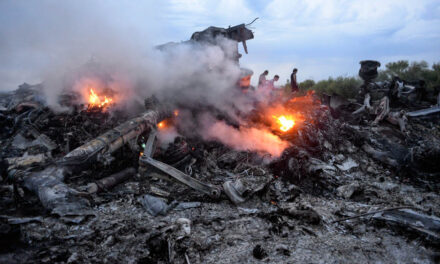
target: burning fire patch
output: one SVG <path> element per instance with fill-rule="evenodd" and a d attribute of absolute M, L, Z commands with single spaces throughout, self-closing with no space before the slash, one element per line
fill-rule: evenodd
<path fill-rule="evenodd" d="M 177 120 L 175 120 L 179 115 L 179 110 L 177 109 L 176 108 L 173 112 L 173 116 L 169 118 L 165 119 L 158 123 L 157 124 L 158 129 L 161 130 L 166 130 L 174 127 L 175 121 Z"/>
<path fill-rule="evenodd" d="M 292 116 L 286 116 L 282 115 L 277 117 L 275 115 L 274 118 L 278 121 L 276 122 L 280 125 L 279 129 L 284 132 L 286 132 L 292 128 L 295 124 L 295 122 Z"/>
<path fill-rule="evenodd" d="M 74 85 L 74 90 L 81 94 L 82 100 L 81 100 L 87 107 L 88 111 L 94 110 L 105 111 L 116 103 L 116 101 L 120 101 L 120 96 L 118 96 L 118 100 L 116 100 L 117 91 L 123 88 L 113 83 L 109 83 L 102 80 L 98 78 L 80 78 Z"/>
<path fill-rule="evenodd" d="M 100 96 L 96 93 L 94 91 L 91 87 L 90 89 L 90 93 L 88 103 L 88 108 L 95 108 L 93 107 L 105 108 L 111 105 L 113 101 L 113 99 L 108 97 L 104 95 L 104 97 Z"/>
<path fill-rule="evenodd" d="M 270 124 L 272 130 L 280 132 L 282 134 L 290 134 L 301 127 L 305 121 L 312 122 L 315 111 L 320 108 L 321 102 L 314 96 L 313 92 L 308 92 L 307 94 L 300 96 L 292 98 L 286 102 L 273 102 L 271 105 L 261 109 L 262 115 L 262 119 L 268 124 Z"/>

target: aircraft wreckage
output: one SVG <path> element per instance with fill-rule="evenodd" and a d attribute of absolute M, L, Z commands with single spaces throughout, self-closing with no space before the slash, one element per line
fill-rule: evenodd
<path fill-rule="evenodd" d="M 411 82 L 396 77 L 390 82 L 374 82 L 380 62 L 362 60 L 359 75 L 364 80 L 358 100 L 349 101 L 336 95 L 318 95 L 312 92 L 284 100 L 276 98 L 268 105 L 257 105 L 254 110 L 241 116 L 250 132 L 263 127 L 281 148 L 278 156 L 260 151 L 238 150 L 214 140 L 206 140 L 183 133 L 164 145 L 161 135 L 170 129 L 178 130 L 183 111 L 193 114 L 201 110 L 192 104 L 175 109 L 154 97 L 146 98 L 142 110 L 135 114 L 117 110 L 118 99 L 105 91 L 87 89 L 87 105 L 76 104 L 74 94 L 65 94 L 61 100 L 73 110 L 65 113 L 54 112 L 43 100 L 42 86 L 24 84 L 14 91 L 1 94 L 0 99 L 2 181 L 0 187 L 0 224 L 1 242 L 0 263 L 92 263 L 255 263 L 261 260 L 269 263 L 318 262 L 359 263 L 438 262 L 440 235 L 440 165 L 439 94 L 428 95 L 421 81 Z M 246 41 L 255 37 L 245 24 L 227 28 L 210 27 L 204 31 L 194 33 L 189 42 L 209 42 L 213 45 L 218 35 L 243 44 L 247 53 Z M 157 48 L 166 49 L 178 44 L 166 44 Z M 287 127 L 282 123 L 285 119 L 294 121 Z M 221 117 L 231 123 L 226 112 Z M 261 139 L 254 143 L 265 144 Z"/>

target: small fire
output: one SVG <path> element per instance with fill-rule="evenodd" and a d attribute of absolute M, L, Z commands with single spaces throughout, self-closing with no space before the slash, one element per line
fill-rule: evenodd
<path fill-rule="evenodd" d="M 157 124 L 157 128 L 160 130 L 168 130 L 173 128 L 176 122 L 176 119 L 179 115 L 179 110 L 177 109 L 176 108 L 173 112 L 173 116 L 170 117 L 165 119 L 158 123 Z"/>
<path fill-rule="evenodd" d="M 284 132 L 286 132 L 292 128 L 295 124 L 295 122 L 291 116 L 286 116 L 282 115 L 278 117 L 273 117 L 277 119 L 277 123 L 280 125 L 279 129 Z"/>
<path fill-rule="evenodd" d="M 305 122 L 314 122 L 315 114 L 321 106 L 321 102 L 314 96 L 313 92 L 308 92 L 306 95 L 293 97 L 287 101 L 277 101 L 273 102 L 268 106 L 263 106 L 260 112 L 260 120 L 261 120 L 270 126 L 273 131 L 277 131 L 283 133 L 290 133 L 295 129 L 301 130 Z"/>
<path fill-rule="evenodd" d="M 91 90 L 90 88 L 89 104 L 89 105 L 93 106 L 99 102 L 99 98 L 95 93 L 92 88 Z"/>
<path fill-rule="evenodd" d="M 159 129 L 164 129 L 166 126 L 166 120 L 164 120 L 160 122 L 157 124 L 157 126 Z"/>
<path fill-rule="evenodd" d="M 97 107 L 102 108 L 108 107 L 108 106 L 112 104 L 113 100 L 112 98 L 108 98 L 107 96 L 104 96 L 104 98 L 100 97 L 92 88 L 90 88 L 90 92 L 89 99 L 88 104 L 89 102 L 89 108 Z"/>

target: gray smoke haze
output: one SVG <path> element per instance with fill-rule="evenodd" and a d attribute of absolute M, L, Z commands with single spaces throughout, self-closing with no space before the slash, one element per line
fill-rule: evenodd
<path fill-rule="evenodd" d="M 137 99 L 154 94 L 170 103 L 179 102 L 203 101 L 222 108 L 225 104 L 225 98 L 233 98 L 231 89 L 240 74 L 240 68 L 230 59 L 237 45 L 227 40 L 220 41 L 220 46 L 196 45 L 181 45 L 162 53 L 153 47 L 154 39 L 163 29 L 157 24 L 135 28 L 126 20 L 130 18 L 130 14 L 122 14 L 117 11 L 117 4 L 97 1 L 35 1 L 33 2 L 1 2 L 0 31 L 2 36 L 0 40 L 0 70 L 1 90 L 13 90 L 23 82 L 33 83 L 44 82 L 48 103 L 56 108 L 58 97 L 64 89 L 73 86 L 81 67 L 93 57 L 100 66 L 123 91 L 116 91 Z M 154 22 L 154 12 L 159 8 L 156 4 L 151 11 L 145 12 L 145 23 Z M 148 32 L 139 32 L 146 29 Z"/>
<path fill-rule="evenodd" d="M 200 44 L 182 44 L 162 50 L 154 48 L 152 39 L 163 29 L 153 24 L 148 32 L 141 32 L 137 29 L 131 28 L 121 18 L 129 19 L 130 15 L 118 16 L 118 12 L 109 12 L 109 8 L 117 8 L 117 5 L 107 2 L 75 1 L 37 1 L 33 2 L 1 2 L 0 31 L 0 59 L 3 63 L 0 68 L 0 90 L 13 90 L 22 82 L 35 83 L 42 82 L 47 102 L 55 111 L 66 111 L 58 104 L 59 96 L 68 90 L 83 93 L 85 84 L 94 80 L 114 90 L 120 103 L 128 103 L 135 101 L 142 103 L 145 98 L 154 95 L 162 102 L 175 107 L 183 106 L 207 108 L 226 114 L 230 120 L 240 121 L 237 112 L 249 112 L 253 108 L 251 96 L 244 96 L 235 86 L 240 74 L 240 66 L 232 59 L 237 49 L 236 42 L 225 39 L 218 39 L 218 45 Z M 225 123 L 216 126 L 218 130 L 210 128 L 203 120 L 191 120 L 197 118 L 188 113 L 183 123 L 193 124 L 182 129 L 204 136 L 208 139 L 215 139 L 237 149 L 265 150 L 264 144 L 253 145 L 248 135 L 256 135 L 254 131 L 243 129 L 236 130 Z M 145 17 L 151 16 L 148 22 L 154 21 L 154 14 L 146 12 Z M 233 141 L 225 137 L 224 133 L 233 133 Z M 99 68 L 89 69 L 91 59 Z M 266 150 L 278 155 L 280 151 Z M 209 125 L 216 125 L 211 120 Z M 278 142 L 277 146 L 284 145 Z M 262 139 L 257 136 L 256 140 Z"/>

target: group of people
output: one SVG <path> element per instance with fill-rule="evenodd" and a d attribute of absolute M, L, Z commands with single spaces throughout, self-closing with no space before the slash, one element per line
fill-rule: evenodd
<path fill-rule="evenodd" d="M 266 77 L 268 74 L 269 73 L 268 70 L 265 70 L 259 77 L 258 85 L 258 89 L 266 89 L 273 90 L 274 88 L 274 83 L 279 80 L 279 76 L 277 75 L 275 75 L 273 79 L 269 80 L 266 79 Z"/>
<path fill-rule="evenodd" d="M 266 77 L 268 76 L 269 72 L 270 71 L 266 70 L 259 76 L 258 87 L 258 94 L 259 92 L 261 98 L 267 98 L 274 94 L 275 86 L 275 82 L 279 80 L 279 76 L 278 75 L 274 75 L 273 79 L 267 80 Z M 298 69 L 294 68 L 291 74 L 290 79 L 291 90 L 292 94 L 293 94 L 299 91 L 299 89 L 297 81 L 297 76 L 296 76 Z"/>

